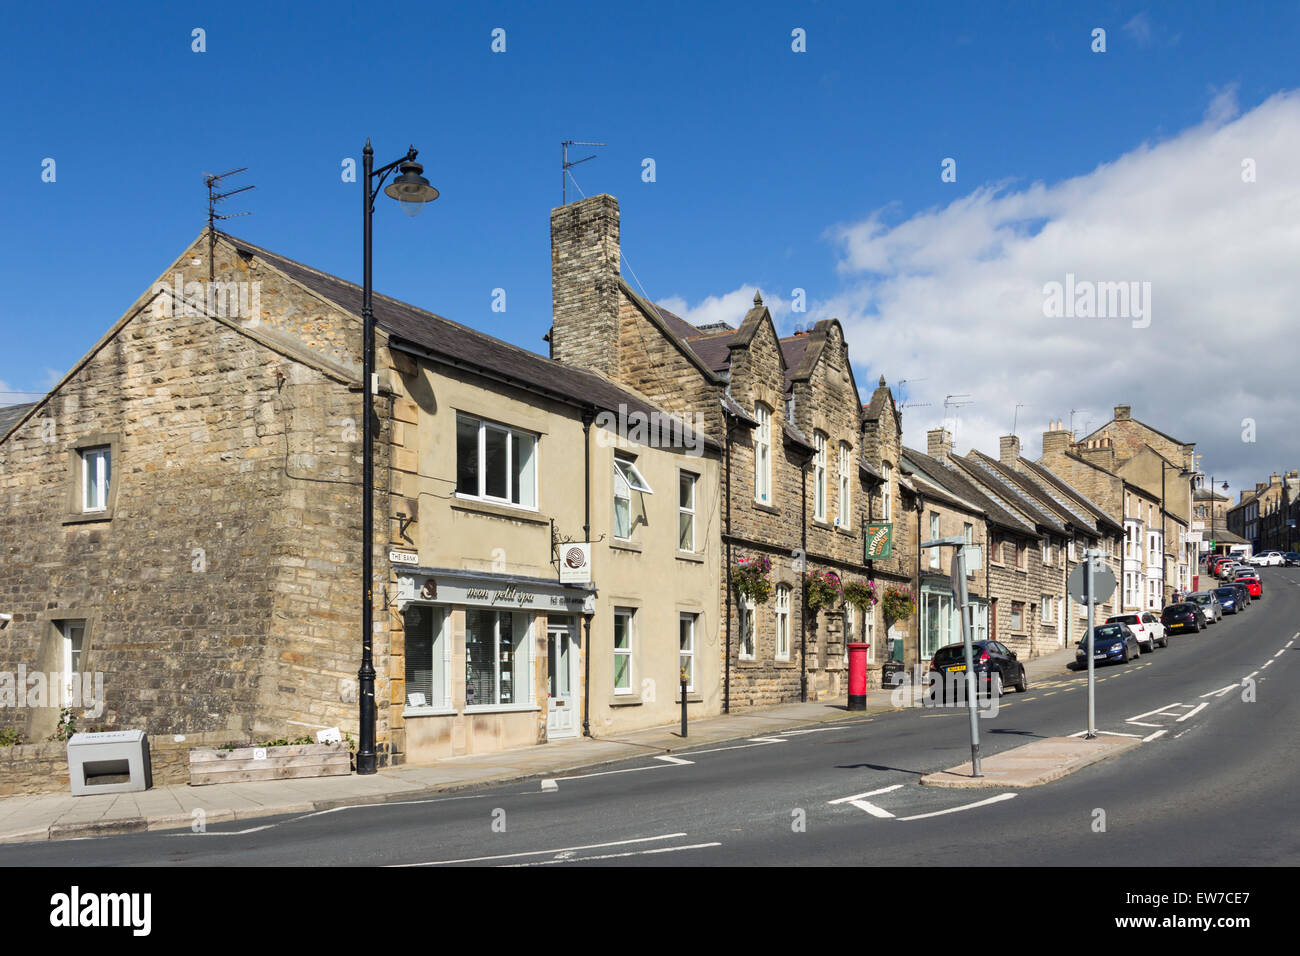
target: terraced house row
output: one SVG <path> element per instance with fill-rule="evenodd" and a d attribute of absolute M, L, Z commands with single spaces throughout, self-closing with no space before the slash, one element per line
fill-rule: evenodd
<path fill-rule="evenodd" d="M 1057 426 L 1044 434 L 1040 460 L 1021 456 L 1019 438 L 1004 436 L 997 456 L 957 453 L 946 430 L 930 431 L 925 452 L 903 446 L 901 417 L 885 377 L 860 391 L 843 329 L 834 318 L 783 337 L 759 294 L 736 321 L 700 329 L 651 302 L 622 279 L 618 201 L 602 194 L 551 212 L 553 303 L 546 356 L 516 347 L 413 305 L 376 295 L 377 351 L 374 638 L 378 735 L 383 762 L 425 761 L 584 734 L 602 736 L 673 721 L 683 701 L 694 716 L 845 694 L 848 643 L 867 642 L 870 684 L 919 664 L 960 635 L 947 550 L 921 548 L 929 539 L 959 534 L 980 548 L 968 570 L 974 632 L 1032 657 L 1081 636 L 1081 608 L 1068 602 L 1065 579 L 1088 547 L 1105 551 L 1125 585 L 1103 611 L 1155 607 L 1187 577 L 1192 448 L 1133 421 L 1123 405 L 1109 424 L 1081 441 Z M 160 275 L 44 399 L 0 417 L 0 610 L 13 620 L 0 634 L 0 670 L 103 672 L 106 698 L 98 726 L 186 736 L 186 746 L 357 727 L 360 645 L 361 290 L 354 284 L 225 233 L 203 233 Z M 208 294 L 207 275 L 257 288 L 255 313 L 233 316 Z M 61 701 L 15 713 L 30 740 L 52 731 Z M 856 355 L 856 366 L 889 367 L 890 356 Z M 741 589 L 763 567 L 769 588 Z"/>

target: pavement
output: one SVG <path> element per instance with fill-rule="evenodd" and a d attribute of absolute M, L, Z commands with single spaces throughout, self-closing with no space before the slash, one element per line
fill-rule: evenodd
<path fill-rule="evenodd" d="M 73 797 L 62 792 L 0 798 L 0 844 L 105 836 L 334 809 L 339 807 L 402 802 L 440 794 L 606 766 L 628 760 L 666 754 L 705 744 L 757 737 L 902 709 L 921 692 L 915 687 L 905 691 L 879 690 L 868 692 L 866 711 L 849 711 L 844 700 L 789 704 L 693 721 L 683 739 L 676 724 L 605 738 L 577 738 L 506 751 L 449 758 L 429 765 L 391 767 L 374 774 L 190 786 L 186 784 L 152 788 L 144 792 Z M 1094 761 L 1081 761 L 1079 749 L 1068 746 L 1042 752 L 1034 765 L 1037 773 L 1059 777 Z M 1066 664 L 1074 659 L 1072 647 L 1025 662 L 1030 682 L 1065 673 Z M 999 756 L 984 762 L 985 774 L 1000 772 Z M 989 785 L 1016 785 L 1005 779 Z"/>

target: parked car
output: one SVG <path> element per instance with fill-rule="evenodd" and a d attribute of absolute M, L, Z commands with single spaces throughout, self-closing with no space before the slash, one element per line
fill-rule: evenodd
<path fill-rule="evenodd" d="M 1239 590 L 1234 586 L 1222 586 L 1214 589 L 1212 593 L 1216 596 L 1222 609 L 1225 614 L 1235 614 L 1244 609 L 1244 604 Z"/>
<path fill-rule="evenodd" d="M 1244 584 L 1248 591 L 1252 599 L 1254 599 L 1262 597 L 1262 583 L 1258 577 L 1251 577 L 1244 576 L 1236 578 L 1236 583 Z"/>
<path fill-rule="evenodd" d="M 1300 566 L 1300 552 L 1284 552 L 1284 561 L 1286 566 Z"/>
<path fill-rule="evenodd" d="M 1188 600 L 1200 606 L 1204 612 L 1208 624 L 1216 623 L 1222 619 L 1224 610 L 1216 595 L 1212 592 L 1195 592 L 1189 596 Z"/>
<path fill-rule="evenodd" d="M 1093 627 L 1092 631 L 1094 662 L 1126 662 L 1140 657 L 1141 649 L 1135 633 L 1126 623 L 1109 623 Z M 1083 667 L 1087 666 L 1088 639 L 1086 635 L 1078 644 L 1076 656 L 1076 665 Z"/>
<path fill-rule="evenodd" d="M 1269 551 L 1253 556 L 1246 561 L 1251 564 L 1257 566 L 1281 566 L 1285 564 L 1285 559 L 1282 552 L 1275 551 Z"/>
<path fill-rule="evenodd" d="M 1161 619 L 1167 633 L 1190 630 L 1198 633 L 1204 628 L 1208 626 L 1208 616 L 1204 605 L 1190 601 L 1184 603 L 1172 604 L 1163 609 Z"/>
<path fill-rule="evenodd" d="M 1154 650 L 1156 646 L 1167 646 L 1167 637 L 1164 627 L 1152 612 L 1146 612 L 1115 615 L 1108 618 L 1106 623 L 1122 623 L 1129 626 L 1144 649 L 1149 652 Z"/>
<path fill-rule="evenodd" d="M 973 662 L 978 681 L 984 682 L 979 691 L 993 697 L 1001 696 L 1003 687 L 1012 686 L 1019 692 L 1024 693 L 1029 688 L 1024 666 L 1018 662 L 1016 654 L 997 641 L 984 640 L 972 642 Z M 966 668 L 964 646 L 961 642 L 940 647 L 933 656 L 930 669 L 932 682 L 936 680 L 942 689 L 943 699 L 947 700 L 946 691 L 947 686 L 958 675 L 964 675 Z"/>
<path fill-rule="evenodd" d="M 1231 582 L 1228 586 L 1232 586 L 1237 593 L 1239 601 L 1239 607 L 1243 608 L 1248 607 L 1252 603 L 1252 598 L 1247 587 L 1243 584 L 1235 582 Z"/>

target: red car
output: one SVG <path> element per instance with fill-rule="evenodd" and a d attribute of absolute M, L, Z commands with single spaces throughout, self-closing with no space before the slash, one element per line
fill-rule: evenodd
<path fill-rule="evenodd" d="M 1248 592 L 1252 598 L 1257 598 L 1262 597 L 1262 583 L 1258 578 L 1250 577 L 1238 577 L 1235 582 L 1243 585 L 1247 588 Z"/>

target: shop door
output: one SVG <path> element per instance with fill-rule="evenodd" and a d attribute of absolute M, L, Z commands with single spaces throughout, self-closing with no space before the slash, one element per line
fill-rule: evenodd
<path fill-rule="evenodd" d="M 551 616 L 547 627 L 548 648 L 548 739 L 578 736 L 578 709 L 575 690 L 577 686 L 578 643 L 576 625 L 572 618 Z"/>

